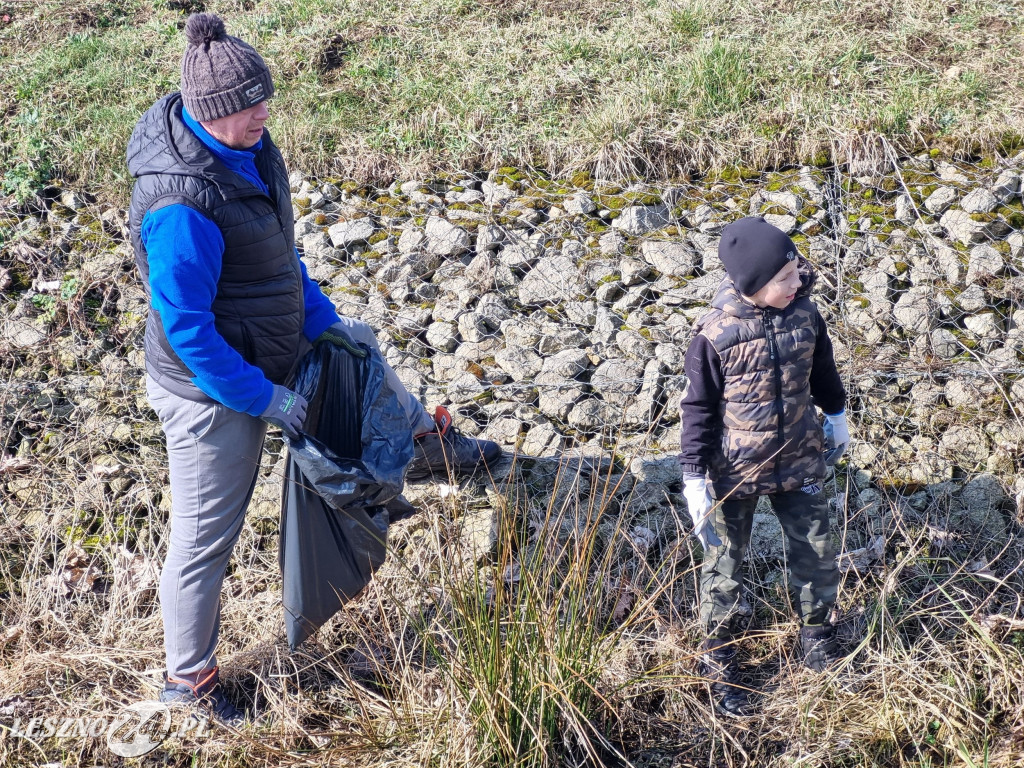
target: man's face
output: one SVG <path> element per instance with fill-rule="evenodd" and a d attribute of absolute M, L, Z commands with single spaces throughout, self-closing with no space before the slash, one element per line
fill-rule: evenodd
<path fill-rule="evenodd" d="M 798 263 L 795 258 L 784 267 L 764 286 L 751 297 L 754 304 L 760 307 L 772 307 L 778 309 L 784 309 L 794 300 L 795 296 L 801 285 Z"/>
<path fill-rule="evenodd" d="M 241 111 L 210 121 L 201 121 L 202 126 L 216 139 L 229 148 L 241 150 L 248 149 L 260 141 L 263 133 L 263 125 L 269 116 L 267 102 L 264 100 L 253 106 Z"/>

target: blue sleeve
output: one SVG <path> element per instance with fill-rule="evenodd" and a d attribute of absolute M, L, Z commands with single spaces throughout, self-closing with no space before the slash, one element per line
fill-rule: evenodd
<path fill-rule="evenodd" d="M 299 259 L 303 283 L 303 291 L 305 318 L 303 333 L 309 341 L 314 341 L 325 330 L 335 323 L 340 321 L 332 301 L 322 291 L 317 283 L 309 278 L 305 264 Z"/>
<path fill-rule="evenodd" d="M 206 395 L 232 409 L 259 417 L 272 398 L 273 386 L 260 369 L 249 364 L 216 330 L 212 310 L 221 268 L 224 242 L 218 227 L 206 217 L 186 205 L 174 204 L 147 213 L 143 219 L 141 236 L 148 255 L 151 302 L 161 319 L 164 332 L 171 347 L 193 375 L 192 382 Z"/>

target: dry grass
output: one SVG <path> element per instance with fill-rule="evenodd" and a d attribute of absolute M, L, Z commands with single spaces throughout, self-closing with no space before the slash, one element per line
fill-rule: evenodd
<path fill-rule="evenodd" d="M 271 127 L 293 166 L 309 173 L 383 182 L 452 168 L 475 169 L 511 165 L 544 166 L 552 175 L 585 168 L 602 176 L 663 178 L 735 165 L 760 167 L 797 162 L 847 162 L 865 135 L 880 134 L 901 152 L 935 147 L 949 154 L 978 154 L 1018 148 L 1024 129 L 1021 84 L 1004 62 L 1014 60 L 1021 21 L 1012 5 L 989 0 L 968 4 L 904 0 L 886 5 L 795 0 L 667 0 L 599 5 L 570 0 L 535 3 L 475 3 L 459 0 L 402 3 L 289 0 L 251 8 L 248 3 L 138 0 L 117 4 L 40 0 L 2 5 L 12 21 L 0 25 L 0 52 L 11 65 L 0 71 L 0 153 L 8 189 L 39 182 L 53 175 L 122 199 L 128 186 L 123 165 L 124 144 L 136 119 L 160 94 L 176 88 L 185 14 L 199 7 L 225 15 L 230 30 L 255 43 L 266 57 L 280 86 Z"/>
<path fill-rule="evenodd" d="M 1019 620 L 1023 554 L 1018 531 L 1001 552 L 982 542 L 935 535 L 946 524 L 948 499 L 937 494 L 927 508 L 914 510 L 894 495 L 878 510 L 845 510 L 842 534 L 851 549 L 884 527 L 884 560 L 845 575 L 837 620 L 852 661 L 821 677 L 802 669 L 792 647 L 797 629 L 777 565 L 753 558 L 749 577 L 756 622 L 741 648 L 752 684 L 764 691 L 758 716 L 743 724 L 718 718 L 693 663 L 700 636 L 694 608 L 698 554 L 677 518 L 652 515 L 621 490 L 615 451 L 584 461 L 519 459 L 499 478 L 453 492 L 426 489 L 418 516 L 393 526 L 389 559 L 366 591 L 296 653 L 289 653 L 281 635 L 276 514 L 279 443 L 274 441 L 224 589 L 221 658 L 229 690 L 259 716 L 238 734 L 218 730 L 201 742 L 170 739 L 146 761 L 167 765 L 553 766 L 564 765 L 704 766 L 1014 766 L 1024 740 L 1021 676 L 1024 627 Z M 93 462 L 24 466 L 4 501 L 0 723 L 9 728 L 14 716 L 115 716 L 125 705 L 156 695 L 162 640 L 153 580 L 163 550 L 165 472 L 157 430 L 125 383 L 109 378 L 101 395 L 138 424 L 138 448 L 103 460 L 102 446 L 92 446 Z M 0 761 L 11 766 L 57 761 L 72 767 L 114 762 L 101 739 L 8 739 L 0 741 Z M 77 427 L 63 432 L 68 455 L 83 455 L 80 442 L 96 440 Z M 120 483 L 117 503 L 109 483 Z"/>

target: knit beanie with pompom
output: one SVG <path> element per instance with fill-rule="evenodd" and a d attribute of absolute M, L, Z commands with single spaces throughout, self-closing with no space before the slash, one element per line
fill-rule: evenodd
<path fill-rule="evenodd" d="M 199 121 L 210 121 L 233 114 L 253 106 L 273 96 L 274 88 L 268 67 L 253 47 L 238 38 L 227 34 L 224 23 L 216 14 L 198 13 L 189 17 L 185 29 L 187 44 L 181 67 L 181 92 L 185 106 L 191 116 Z"/>

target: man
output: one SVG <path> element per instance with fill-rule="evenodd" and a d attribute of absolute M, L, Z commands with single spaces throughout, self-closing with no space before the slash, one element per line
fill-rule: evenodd
<path fill-rule="evenodd" d="M 373 331 L 363 322 L 339 318 L 330 301 L 309 278 L 295 248 L 289 187 L 283 159 L 264 127 L 274 87 L 266 63 L 250 45 L 226 33 L 222 20 L 213 14 L 195 14 L 186 25 L 187 48 L 181 66 L 181 91 L 158 100 L 138 122 L 127 148 L 128 165 L 135 181 L 130 208 L 130 229 L 137 264 L 151 300 L 145 338 L 148 398 L 161 420 L 167 442 L 172 498 L 170 543 L 160 585 L 167 663 L 162 701 L 173 705 L 200 702 L 222 721 L 239 722 L 242 716 L 219 686 L 215 650 L 219 635 L 219 590 L 253 490 L 268 422 L 294 436 L 302 427 L 307 403 L 288 387 L 298 363 L 316 342 L 345 343 L 349 337 L 377 348 Z M 502 452 L 496 444 L 459 435 L 444 407 L 431 416 L 388 368 L 390 382 L 402 398 L 417 444 L 409 479 L 472 470 L 497 460 Z"/>

